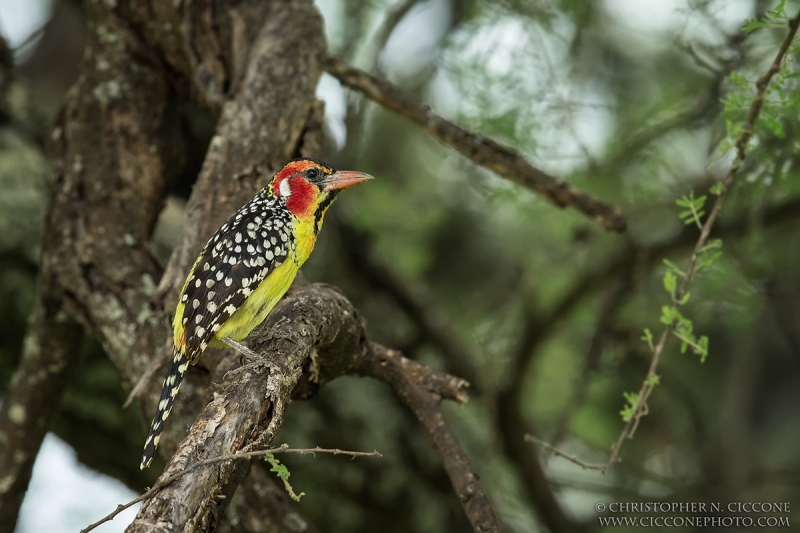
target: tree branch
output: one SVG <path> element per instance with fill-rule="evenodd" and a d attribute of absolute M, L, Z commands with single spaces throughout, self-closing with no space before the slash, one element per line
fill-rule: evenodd
<path fill-rule="evenodd" d="M 159 197 L 167 182 L 163 157 L 172 157 L 180 142 L 172 137 L 175 115 L 167 111 L 168 92 L 164 74 L 141 44 L 124 33 L 113 44 L 93 33 L 87 48 L 84 74 L 69 94 L 51 136 L 54 167 L 53 191 L 45 220 L 42 242 L 42 267 L 40 295 L 27 333 L 22 365 L 18 369 L 4 405 L 0 431 L 10 437 L 2 452 L 11 460 L 2 460 L 2 486 L 10 489 L 1 493 L 2 531 L 12 530 L 38 449 L 56 411 L 70 372 L 77 360 L 80 332 L 71 321 L 100 324 L 98 331 L 111 322 L 112 330 L 128 320 L 128 329 L 112 339 L 105 335 L 106 349 L 133 367 L 140 338 L 134 335 L 142 309 L 146 307 L 148 281 L 151 286 L 156 264 L 143 242 L 156 217 Z M 113 289 L 98 295 L 93 286 L 102 267 L 106 265 Z M 111 11 L 95 4 L 90 15 L 114 24 Z M 102 187 L 88 186 L 86 176 L 95 177 Z M 138 264 L 135 277 L 122 265 Z M 105 69 L 97 69 L 96 56 L 103 55 Z M 137 311 L 129 314 L 120 304 L 123 300 Z M 124 216 L 123 232 L 113 234 Z M 109 264 L 109 256 L 128 259 Z"/>
<path fill-rule="evenodd" d="M 531 165 L 516 151 L 461 127 L 439 116 L 392 84 L 346 64 L 336 58 L 327 57 L 324 68 L 344 85 L 363 94 L 380 105 L 410 120 L 430 135 L 451 147 L 477 164 L 486 168 L 511 181 L 531 189 L 559 208 L 571 207 L 592 218 L 608 230 L 621 233 L 625 231 L 627 226 L 626 220 L 618 208 L 587 193 L 579 190 Z"/>
<path fill-rule="evenodd" d="M 309 285 L 280 302 L 252 338 L 251 349 L 263 356 L 227 373 L 227 384 L 196 421 L 161 476 L 166 479 L 196 463 L 230 454 L 268 447 L 281 427 L 284 412 L 292 397 L 308 397 L 326 382 L 346 374 L 371 375 L 388 382 L 418 416 L 440 454 L 467 515 L 476 531 L 499 531 L 499 526 L 469 462 L 444 419 L 438 406 L 440 399 L 450 399 L 462 403 L 466 401 L 465 381 L 433 370 L 367 340 L 363 323 L 356 309 L 334 288 L 322 285 Z M 189 475 L 176 480 L 144 504 L 128 532 L 154 531 L 166 525 L 203 529 L 214 521 L 222 498 L 229 498 L 243 473 L 233 464 L 213 461 L 199 466 Z"/>
<path fill-rule="evenodd" d="M 376 378 L 388 384 L 415 415 L 432 442 L 444 466 L 463 508 L 472 525 L 475 532 L 485 532 L 500 531 L 494 512 L 480 485 L 478 476 L 471 466 L 469 460 L 446 421 L 439 405 L 442 398 L 450 398 L 462 403 L 466 402 L 466 393 L 462 390 L 468 385 L 465 381 L 451 376 L 435 373 L 419 363 L 405 358 L 398 352 L 372 342 L 367 342 L 367 357 L 362 358 L 356 368 L 359 373 Z"/>

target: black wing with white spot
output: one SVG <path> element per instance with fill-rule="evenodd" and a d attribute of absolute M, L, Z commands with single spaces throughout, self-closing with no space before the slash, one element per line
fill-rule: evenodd
<path fill-rule="evenodd" d="M 185 304 L 182 320 L 186 344 L 186 356 L 194 363 L 220 328 L 270 273 L 286 260 L 294 244 L 290 216 L 279 199 L 267 198 L 258 195 L 241 209 L 219 229 L 206 245 L 190 276 L 180 301 Z"/>

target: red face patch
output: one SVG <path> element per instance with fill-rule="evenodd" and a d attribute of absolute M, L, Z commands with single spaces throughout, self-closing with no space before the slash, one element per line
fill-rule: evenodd
<path fill-rule="evenodd" d="M 319 190 L 317 186 L 310 183 L 302 176 L 294 176 L 287 179 L 291 193 L 286 199 L 286 205 L 287 209 L 297 216 L 302 216 L 307 214 L 308 209 L 317 194 L 319 194 Z"/>
<path fill-rule="evenodd" d="M 274 177 L 271 186 L 273 196 L 285 198 L 286 206 L 295 216 L 302 217 L 312 215 L 309 211 L 317 198 L 321 193 L 318 186 L 308 181 L 304 174 L 309 168 L 313 167 L 322 172 L 331 172 L 316 161 L 310 160 L 300 160 L 290 162 L 279 172 Z"/>

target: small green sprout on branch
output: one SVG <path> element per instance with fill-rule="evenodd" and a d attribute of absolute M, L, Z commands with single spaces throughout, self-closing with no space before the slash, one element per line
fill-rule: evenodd
<path fill-rule="evenodd" d="M 273 453 L 267 452 L 265 455 L 265 459 L 271 466 L 270 472 L 274 473 L 283 481 L 285 489 L 291 498 L 295 501 L 300 501 L 301 497 L 305 495 L 303 491 L 299 495 L 294 492 L 293 488 L 289 482 L 290 473 L 288 469 L 285 465 L 281 464 L 279 460 L 274 457 Z"/>
<path fill-rule="evenodd" d="M 705 216 L 705 211 L 703 210 L 706 200 L 706 195 L 696 198 L 694 196 L 694 192 L 690 191 L 689 196 L 685 195 L 676 201 L 677 205 L 687 209 L 679 213 L 679 218 L 687 225 L 694 223 L 700 229 L 702 229 L 701 217 Z"/>
<path fill-rule="evenodd" d="M 653 337 L 653 336 L 649 328 L 645 328 L 644 330 L 644 334 L 641 338 L 641 340 L 646 342 L 652 352 L 654 350 Z"/>
<path fill-rule="evenodd" d="M 769 28 L 778 29 L 785 29 L 789 24 L 789 18 L 785 11 L 787 0 L 781 0 L 777 6 L 772 10 L 766 12 L 764 18 L 759 20 L 753 19 L 748 19 L 742 29 L 745 33 L 749 34 L 761 29 Z"/>
<path fill-rule="evenodd" d="M 640 398 L 638 393 L 634 392 L 624 392 L 623 395 L 626 401 L 626 404 L 620 412 L 622 419 L 626 422 L 633 418 L 638 408 Z"/>

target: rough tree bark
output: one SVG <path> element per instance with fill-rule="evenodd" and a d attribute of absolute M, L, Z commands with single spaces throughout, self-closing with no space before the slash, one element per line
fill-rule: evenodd
<path fill-rule="evenodd" d="M 217 133 L 191 203 L 187 236 L 172 263 L 175 273 L 185 270 L 187 259 L 220 221 L 254 193 L 272 169 L 293 155 L 314 104 L 314 90 L 321 70 L 317 64 L 324 46 L 320 17 L 309 0 L 288 2 L 199 2 L 177 6 L 172 2 L 89 2 L 86 7 L 90 33 L 79 82 L 70 91 L 52 135 L 51 154 L 55 163 L 54 185 L 43 236 L 43 269 L 54 281 L 44 284 L 35 317 L 50 317 L 44 302 L 59 301 L 91 334 L 97 337 L 130 386 L 135 383 L 165 341 L 164 313 L 151 305 L 163 269 L 151 248 L 151 233 L 171 181 L 180 169 L 182 139 L 179 134 L 175 99 L 192 94 L 202 103 L 222 110 Z M 0 530 L 12 531 L 35 456 L 54 409 L 27 412 L 41 429 L 28 432 L 23 445 L 18 439 L 3 439 L 0 453 L 20 460 L 0 463 Z M 162 440 L 165 453 L 175 449 L 175 441 L 212 395 L 211 381 L 199 372 L 189 377 L 189 399 L 173 417 L 173 431 Z M 59 364 L 28 392 L 20 388 L 32 382 L 22 375 L 31 369 L 23 365 L 8 397 L 48 397 L 55 407 L 70 364 Z M 2 418 L 1 434 L 12 436 L 21 411 L 17 407 Z M 27 332 L 27 347 L 45 346 L 38 320 Z M 148 414 L 155 404 L 156 382 L 142 402 Z M 50 357 L 74 353 L 66 343 Z M 303 31 L 283 32 L 293 26 Z"/>

